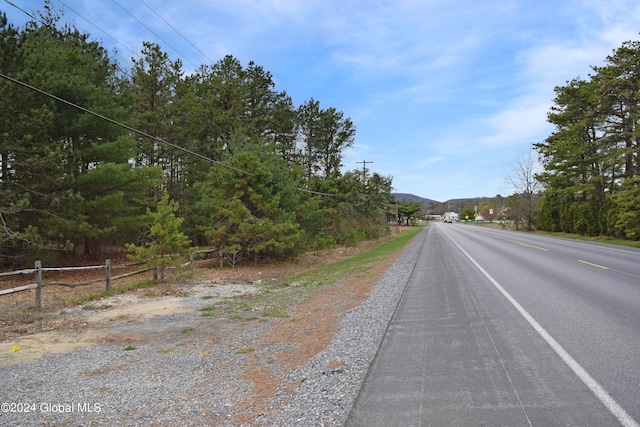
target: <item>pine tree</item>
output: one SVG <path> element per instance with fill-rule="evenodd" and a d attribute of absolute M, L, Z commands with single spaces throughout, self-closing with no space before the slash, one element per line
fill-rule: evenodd
<path fill-rule="evenodd" d="M 149 261 L 154 271 L 154 279 L 157 279 L 157 272 L 160 271 L 160 281 L 164 280 L 164 274 L 166 266 L 171 265 L 177 257 L 183 256 L 186 247 L 190 242 L 187 236 L 180 231 L 180 227 L 183 221 L 183 218 L 176 217 L 175 213 L 178 209 L 178 203 L 169 199 L 169 195 L 166 191 L 158 204 L 156 213 L 147 208 L 147 215 L 151 223 L 149 231 L 149 236 L 148 240 L 145 244 L 138 246 L 132 243 L 126 245 L 132 259 L 139 261 Z"/>

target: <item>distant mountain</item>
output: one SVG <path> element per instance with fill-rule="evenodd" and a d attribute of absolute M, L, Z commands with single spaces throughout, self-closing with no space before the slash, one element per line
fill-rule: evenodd
<path fill-rule="evenodd" d="M 423 209 L 426 213 L 435 214 L 443 214 L 450 211 L 458 213 L 463 206 L 479 206 L 483 200 L 490 199 L 487 197 L 461 198 L 452 199 L 442 202 L 417 196 L 412 194 L 402 193 L 397 193 L 397 201 L 416 202 L 423 204 Z"/>
<path fill-rule="evenodd" d="M 434 200 L 421 197 L 412 194 L 402 193 L 394 193 L 392 194 L 396 195 L 398 201 L 411 202 L 416 202 L 420 203 L 424 205 L 435 203 L 437 204 L 441 202 L 439 202 Z"/>
<path fill-rule="evenodd" d="M 460 209 L 460 207 L 464 205 L 469 206 L 475 206 L 479 205 L 481 201 L 482 201 L 489 198 L 487 197 L 476 197 L 472 198 L 467 198 L 451 199 L 447 201 L 447 203 Z"/>

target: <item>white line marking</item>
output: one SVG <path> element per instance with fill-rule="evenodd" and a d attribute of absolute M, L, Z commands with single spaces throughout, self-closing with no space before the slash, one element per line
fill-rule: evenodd
<path fill-rule="evenodd" d="M 553 337 L 488 273 L 446 232 L 443 232 L 503 295 L 541 336 L 580 379 L 620 422 L 624 427 L 640 427 L 640 426 L 607 392 Z"/>

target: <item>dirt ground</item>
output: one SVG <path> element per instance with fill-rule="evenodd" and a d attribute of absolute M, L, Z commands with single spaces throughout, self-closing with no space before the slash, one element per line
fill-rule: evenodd
<path fill-rule="evenodd" d="M 34 290 L 0 296 L 0 368 L 17 363 L 23 363 L 54 353 L 66 353 L 74 349 L 87 348 L 99 342 L 114 341 L 121 345 L 130 342 L 139 346 L 141 339 L 148 340 L 163 339 L 162 335 L 117 336 L 112 333 L 118 324 L 132 324 L 146 318 L 187 311 L 177 294 L 198 292 L 198 286 L 206 283 L 207 291 L 226 296 L 247 295 L 257 291 L 256 283 L 277 282 L 307 271 L 352 257 L 382 243 L 387 239 L 362 243 L 356 247 L 343 247 L 321 254 L 309 254 L 298 257 L 295 261 L 227 268 L 212 266 L 197 269 L 193 278 L 181 281 L 171 277 L 165 283 L 157 284 L 150 288 L 131 290 L 123 294 L 89 302 L 84 306 L 69 306 L 68 300 L 104 290 L 104 282 L 73 289 L 57 286 L 43 288 L 43 310 L 34 309 Z M 338 330 L 340 321 L 348 310 L 363 303 L 373 286 L 399 255 L 399 251 L 374 264 L 364 273 L 319 287 L 302 302 L 290 308 L 287 317 L 270 319 L 265 332 L 251 342 L 238 343 L 239 348 L 274 348 L 269 366 L 261 355 L 250 353 L 242 355 L 243 374 L 240 380 L 253 384 L 250 392 L 237 397 L 239 415 L 232 421 L 237 425 L 250 424 L 273 409 L 269 400 L 283 383 L 286 375 L 324 349 L 331 341 Z M 112 284 L 114 288 L 151 278 L 139 275 Z M 63 279 L 70 283 L 87 280 L 87 274 L 66 274 Z M 226 322 L 231 327 L 251 327 L 249 322 L 235 322 L 221 316 L 216 321 Z M 336 359 L 329 368 L 339 370 L 343 362 Z M 0 289 L 16 285 L 0 282 Z M 212 345 L 220 345 L 214 339 Z M 53 280 L 45 276 L 44 281 Z"/>

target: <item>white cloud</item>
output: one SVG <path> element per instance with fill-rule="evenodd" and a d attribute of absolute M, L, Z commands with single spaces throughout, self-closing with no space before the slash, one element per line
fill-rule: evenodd
<path fill-rule="evenodd" d="M 347 169 L 357 168 L 355 161 L 374 161 L 373 171 L 395 174 L 394 185 L 423 196 L 441 198 L 495 193 L 492 180 L 478 180 L 485 170 L 496 170 L 503 154 L 516 146 L 541 140 L 551 132 L 545 118 L 554 96 L 553 87 L 579 76 L 587 79 L 593 65 L 602 65 L 605 58 L 625 40 L 640 38 L 640 5 L 637 0 L 541 0 L 537 1 L 507 0 L 395 0 L 315 0 L 297 1 L 285 0 L 189 1 L 143 0 L 214 61 L 230 53 L 245 63 L 252 59 L 273 73 L 279 89 L 287 91 L 297 102 L 312 97 L 342 110 L 353 119 L 358 131 L 356 145 L 346 153 Z M 112 3 L 89 0 L 67 0 L 70 5 L 137 52 L 145 39 L 163 44 Z M 116 0 L 160 34 L 169 37 L 179 50 L 195 63 L 208 62 L 140 3 Z M 77 25 L 105 41 L 109 39 L 69 12 Z M 166 46 L 162 46 L 173 60 L 179 57 Z M 118 47 L 126 61 L 132 54 Z"/>
<path fill-rule="evenodd" d="M 546 122 L 546 116 L 551 106 L 551 102 L 540 102 L 534 99 L 530 99 L 533 103 L 526 102 L 501 111 L 487 120 L 489 131 L 486 136 L 479 138 L 479 143 L 492 147 L 502 147 L 507 145 L 511 145 L 527 141 L 531 143 L 538 142 L 549 134 L 552 129 L 551 125 Z"/>
<path fill-rule="evenodd" d="M 589 26 L 582 25 L 576 37 L 568 37 L 565 32 L 550 33 L 542 41 L 529 40 L 529 46 L 517 54 L 514 73 L 514 84 L 518 85 L 520 95 L 514 98 L 507 99 L 505 104 L 485 121 L 487 132 L 479 141 L 489 146 L 498 147 L 525 140 L 535 142 L 549 135 L 553 128 L 546 121 L 546 116 L 552 104 L 554 95 L 553 89 L 575 78 L 588 79 L 593 72 L 592 67 L 602 65 L 606 57 L 625 40 L 634 38 L 632 27 L 637 29 L 640 22 L 640 6 L 632 5 L 628 2 L 613 2 L 607 7 L 601 2 L 587 0 L 584 5 L 595 10 L 597 14 L 587 14 Z M 574 14 L 575 20 L 583 20 L 584 14 Z M 622 8 L 627 8 L 623 13 Z"/>
<path fill-rule="evenodd" d="M 445 157 L 440 155 L 435 155 L 437 156 L 432 156 L 425 158 L 419 158 L 413 162 L 413 167 L 420 169 L 424 168 L 429 167 L 437 163 L 442 163 L 445 159 Z"/>

